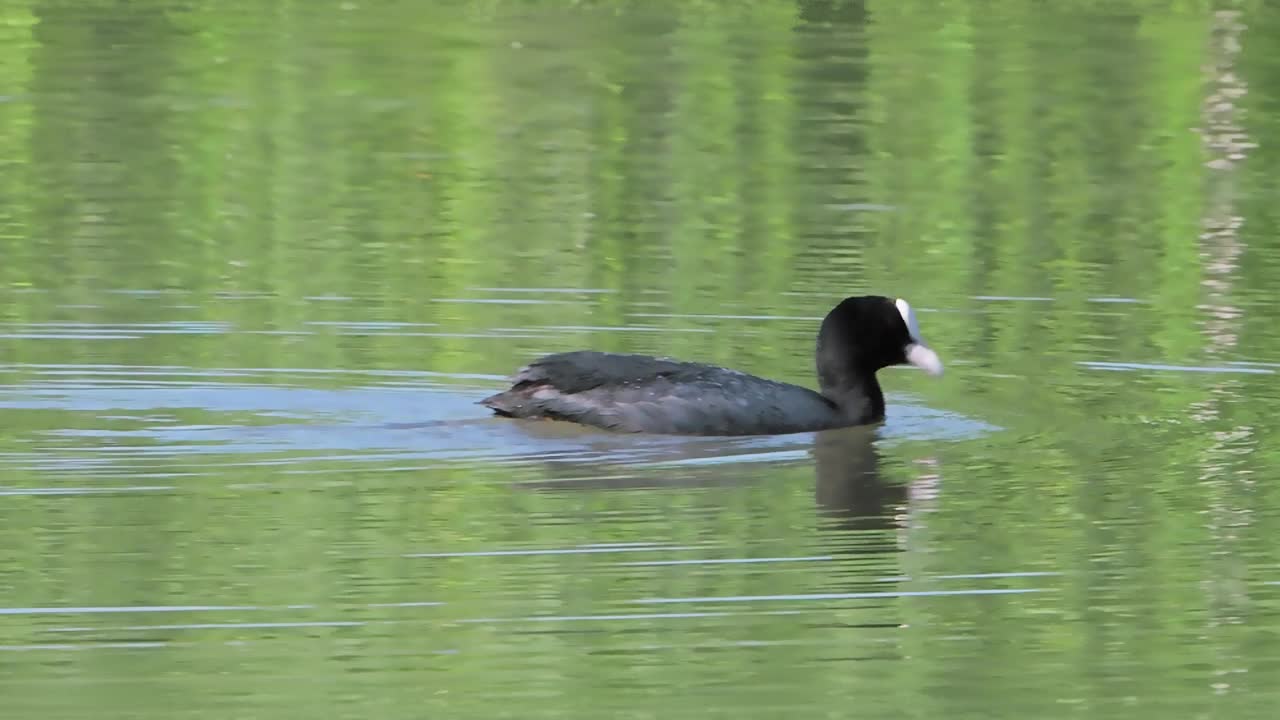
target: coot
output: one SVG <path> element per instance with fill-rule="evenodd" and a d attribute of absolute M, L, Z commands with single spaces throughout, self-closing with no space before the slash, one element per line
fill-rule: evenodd
<path fill-rule="evenodd" d="M 923 342 L 913 310 L 905 300 L 876 296 L 857 296 L 844 299 L 822 321 L 817 339 L 815 356 L 820 392 L 716 366 L 641 355 L 585 351 L 559 353 L 542 357 L 518 371 L 510 388 L 479 401 L 500 416 L 568 421 L 623 432 L 698 435 L 744 435 L 806 432 L 882 421 L 885 412 L 884 398 L 875 372 L 890 365 L 912 364 L 936 376 L 943 372 L 939 356 Z"/>

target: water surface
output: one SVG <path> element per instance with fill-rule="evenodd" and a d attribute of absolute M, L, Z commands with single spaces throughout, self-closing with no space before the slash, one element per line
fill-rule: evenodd
<path fill-rule="evenodd" d="M 14 718 L 346 718 L 1183 717 L 1271 717 L 1280 685 L 1280 507 L 1275 408 L 1280 357 L 1275 146 L 1280 146 L 1280 14 L 1255 3 L 1220 12 L 1133 2 L 1055 5 L 897 2 L 626 3 L 223 3 L 75 4 L 14 0 L 0 12 L 0 689 Z M 492 418 L 474 402 L 539 353 L 584 348 L 677 355 L 811 386 L 816 323 L 839 297 L 865 291 L 907 296 L 949 369 L 939 380 L 907 368 L 883 371 L 890 416 L 882 426 L 761 438 L 646 437 Z"/>

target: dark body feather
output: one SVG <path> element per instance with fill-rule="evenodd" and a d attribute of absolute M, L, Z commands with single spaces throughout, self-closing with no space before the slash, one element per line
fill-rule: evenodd
<path fill-rule="evenodd" d="M 645 356 L 589 351 L 576 351 L 546 356 L 525 367 L 513 378 L 513 388 L 480 401 L 501 415 L 520 418 L 541 418 L 566 420 L 624 432 L 706 435 L 744 435 L 810 431 L 852 424 L 834 403 L 813 390 L 711 365 Z"/>

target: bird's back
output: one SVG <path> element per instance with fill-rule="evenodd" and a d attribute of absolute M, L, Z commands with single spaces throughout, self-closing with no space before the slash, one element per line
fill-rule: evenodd
<path fill-rule="evenodd" d="M 480 401 L 499 414 L 512 417 L 562 419 L 618 431 L 675 434 L 721 435 L 769 434 L 810 431 L 850 424 L 831 401 L 809 389 L 711 365 L 648 356 L 590 351 L 578 351 L 545 356 L 518 371 L 511 388 Z"/>

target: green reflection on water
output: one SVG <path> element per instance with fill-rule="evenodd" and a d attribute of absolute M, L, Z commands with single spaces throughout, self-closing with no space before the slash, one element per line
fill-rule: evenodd
<path fill-rule="evenodd" d="M 1277 55 L 1270 48 L 1280 13 L 1246 4 L 1235 21 L 1195 3 L 944 4 L 871 0 L 865 3 L 223 3 L 143 4 L 11 2 L 0 12 L 0 487 L 0 607 L 220 606 L 217 611 L 0 615 L 0 684 L 18 716 L 629 717 L 836 715 L 947 717 L 1262 715 L 1275 696 L 1276 515 L 1272 373 L 1100 370 L 1093 362 L 1207 367 L 1230 371 L 1280 358 L 1271 287 L 1276 265 Z M 525 436 L 502 422 L 391 433 L 340 402 L 358 397 L 375 409 L 416 403 L 427 420 L 449 399 L 497 381 L 413 376 L 388 389 L 378 377 L 302 370 L 384 370 L 501 375 L 540 352 L 581 347 L 681 355 L 811 385 L 814 320 L 842 295 L 869 290 L 909 296 L 950 369 L 940 382 L 888 371 L 892 421 L 920 404 L 996 426 L 968 438 L 891 434 L 872 451 L 867 433 L 793 446 L 782 462 L 657 466 L 625 461 L 605 440 Z M 1205 113 L 1238 123 L 1248 160 L 1213 171 Z M 996 589 L 1038 593 L 717 602 L 729 597 Z M 178 393 L 139 410 L 117 383 L 157 367 Z M 504 440 L 601 454 L 580 466 L 533 454 L 498 461 Z M 431 553 L 575 549 L 605 543 L 657 543 L 628 551 L 416 558 Z M 253 401 L 319 390 L 297 416 L 269 414 Z M 635 440 L 660 460 L 718 453 L 714 447 L 664 449 Z M 476 444 L 480 460 L 438 453 L 451 442 Z M 108 392 L 121 409 L 66 406 Z M 231 382 L 208 371 L 280 368 Z M 319 436 L 319 446 L 277 440 L 292 431 Z M 698 558 L 772 563 L 642 564 Z M 1212 104 L 1236 78 L 1248 91 Z M 112 494 L 37 494 L 74 488 L 114 490 Z M 644 604 L 651 598 L 707 599 L 685 605 Z"/>

